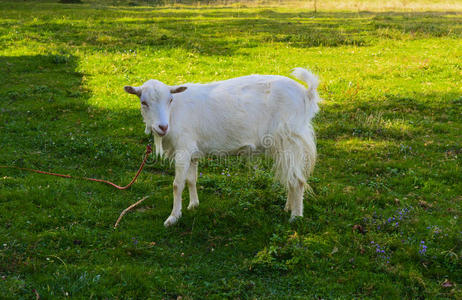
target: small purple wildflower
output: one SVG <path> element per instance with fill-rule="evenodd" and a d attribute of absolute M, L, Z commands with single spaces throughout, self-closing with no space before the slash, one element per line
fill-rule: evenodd
<path fill-rule="evenodd" d="M 427 250 L 427 246 L 425 245 L 425 241 L 421 241 L 420 245 L 420 249 L 419 252 L 421 255 L 425 255 Z"/>
<path fill-rule="evenodd" d="M 379 244 L 375 243 L 376 249 L 376 253 L 380 253 L 378 254 L 378 258 L 379 258 L 389 263 L 390 258 L 391 257 L 387 255 L 385 249 L 380 246 Z"/>
<path fill-rule="evenodd" d="M 431 230 L 433 234 L 437 235 L 441 233 L 442 233 L 442 229 L 438 227 L 440 226 L 437 225 L 433 225 L 429 226 L 426 228 Z"/>

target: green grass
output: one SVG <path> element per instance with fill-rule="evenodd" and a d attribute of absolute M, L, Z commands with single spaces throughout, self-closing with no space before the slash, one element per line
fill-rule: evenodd
<path fill-rule="evenodd" d="M 314 123 L 318 138 L 319 160 L 310 182 L 315 195 L 305 195 L 305 217 L 292 224 L 284 211 L 285 191 L 272 180 L 268 162 L 231 159 L 227 162 L 207 161 L 200 166 L 199 190 L 200 208 L 185 212 L 177 225 L 167 229 L 162 224 L 171 211 L 173 170 L 169 164 L 152 160 L 131 190 L 121 191 L 96 183 L 50 177 L 11 169 L 0 169 L 0 298 L 35 298 L 35 292 L 45 299 L 68 297 L 85 298 L 283 298 L 462 298 L 462 168 L 462 18 L 459 12 L 322 12 L 315 15 L 308 10 L 275 8 L 187 8 L 177 9 L 142 7 L 0 1 L 0 164 L 42 169 L 82 176 L 106 178 L 124 185 L 134 176 L 150 138 L 145 135 L 137 101 L 122 91 L 125 84 L 139 84 L 152 77 L 170 84 L 215 81 L 254 73 L 288 75 L 293 67 L 308 66 L 323 80 L 319 89 L 324 101 Z M 151 196 L 138 209 L 126 215 L 117 230 L 111 229 L 122 209 L 146 195 Z"/>

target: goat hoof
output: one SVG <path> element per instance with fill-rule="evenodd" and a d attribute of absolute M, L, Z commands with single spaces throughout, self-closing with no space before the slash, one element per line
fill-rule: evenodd
<path fill-rule="evenodd" d="M 177 223 L 177 222 L 179 218 L 180 217 L 176 217 L 171 215 L 171 217 L 170 215 L 164 223 L 164 226 L 167 227 L 171 226 Z"/>
<path fill-rule="evenodd" d="M 302 216 L 291 216 L 289 220 L 290 223 L 292 223 L 298 220 L 300 220 L 304 217 Z"/>
<path fill-rule="evenodd" d="M 195 208 L 199 206 L 199 203 L 197 202 L 192 202 L 194 203 L 190 203 L 187 208 L 189 210 L 195 209 Z"/>

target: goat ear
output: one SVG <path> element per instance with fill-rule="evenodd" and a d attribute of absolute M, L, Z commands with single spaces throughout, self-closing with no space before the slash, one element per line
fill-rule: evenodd
<path fill-rule="evenodd" d="M 124 90 L 128 93 L 133 94 L 139 96 L 141 95 L 141 88 L 139 87 L 128 86 L 124 86 Z"/>
<path fill-rule="evenodd" d="M 184 86 L 179 86 L 181 87 L 176 87 L 171 89 L 170 91 L 172 94 L 175 93 L 179 93 L 184 91 L 188 88 Z"/>

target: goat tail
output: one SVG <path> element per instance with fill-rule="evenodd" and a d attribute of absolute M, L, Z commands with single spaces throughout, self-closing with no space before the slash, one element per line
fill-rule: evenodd
<path fill-rule="evenodd" d="M 307 94 L 307 98 L 309 98 L 305 102 L 306 109 L 305 109 L 307 116 L 308 120 L 311 120 L 319 110 L 318 102 L 322 100 L 319 96 L 317 89 L 319 84 L 319 80 L 317 76 L 308 70 L 303 68 L 298 67 L 293 69 L 292 74 L 294 77 L 302 81 L 308 85 Z"/>
<path fill-rule="evenodd" d="M 311 93 L 316 90 L 319 84 L 319 80 L 317 76 L 311 72 L 306 69 L 298 67 L 293 69 L 292 74 L 294 77 L 304 82 L 308 85 L 308 92 Z"/>
<path fill-rule="evenodd" d="M 310 189 L 306 182 L 306 181 L 311 174 L 314 168 L 316 160 L 316 147 L 314 131 L 310 123 L 306 126 L 296 131 L 288 130 L 282 126 L 275 134 L 274 145 L 272 153 L 274 163 L 273 167 L 275 172 L 275 178 L 286 187 L 295 186 L 300 182 Z"/>

